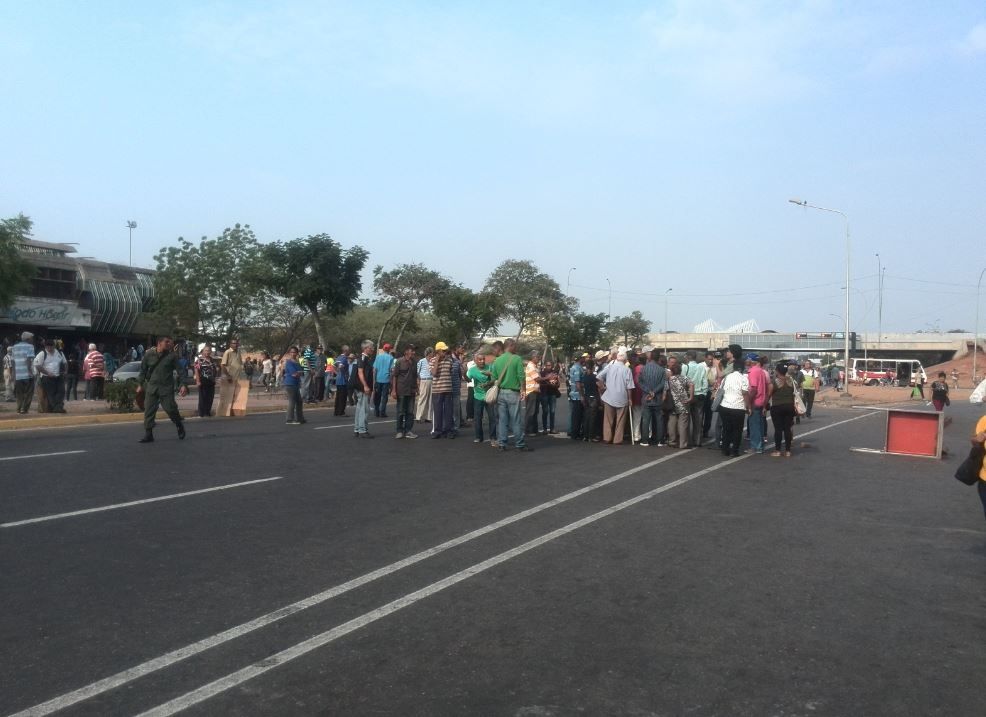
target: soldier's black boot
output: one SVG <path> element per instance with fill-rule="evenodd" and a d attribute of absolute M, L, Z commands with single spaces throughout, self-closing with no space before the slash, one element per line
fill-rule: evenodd
<path fill-rule="evenodd" d="M 138 441 L 141 443 L 149 443 L 154 441 L 154 438 L 152 432 L 146 430 L 144 437 Z"/>
<path fill-rule="evenodd" d="M 182 440 L 185 438 L 186 434 L 184 426 L 183 421 L 176 422 L 178 439 Z"/>

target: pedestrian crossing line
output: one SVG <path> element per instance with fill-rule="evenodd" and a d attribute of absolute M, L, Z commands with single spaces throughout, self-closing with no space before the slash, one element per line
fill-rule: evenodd
<path fill-rule="evenodd" d="M 80 510 L 9 522 L 0 524 L 0 529 L 5 529 L 83 515 L 114 510 L 146 504 L 213 492 L 273 481 L 280 480 L 282 475 L 268 478 L 258 479 L 174 494 Z"/>
<path fill-rule="evenodd" d="M 0 461 L 8 461 L 26 459 L 49 457 L 65 455 L 79 454 L 87 452 L 86 450 L 73 450 L 71 451 L 66 451 L 37 454 L 4 457 L 0 457 Z"/>

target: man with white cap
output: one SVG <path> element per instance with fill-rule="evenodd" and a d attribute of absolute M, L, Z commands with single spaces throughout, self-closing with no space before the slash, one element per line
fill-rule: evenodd
<path fill-rule="evenodd" d="M 36 373 L 34 364 L 35 354 L 35 348 L 33 343 L 34 335 L 30 332 L 26 331 L 21 334 L 21 341 L 15 344 L 10 350 L 13 362 L 14 389 L 18 414 L 27 414 L 32 403 L 35 390 L 34 384 Z"/>
<path fill-rule="evenodd" d="M 98 400 L 103 398 L 103 386 L 105 378 L 105 359 L 102 352 L 98 351 L 95 343 L 88 344 L 88 352 L 83 361 L 83 376 L 87 383 L 85 391 L 85 400 Z"/>
<path fill-rule="evenodd" d="M 604 413 L 603 420 L 603 443 L 622 444 L 627 418 L 627 407 L 630 401 L 630 393 L 634 388 L 633 374 L 626 364 L 626 349 L 617 350 L 616 361 L 609 361 L 596 378 L 600 386 Z"/>

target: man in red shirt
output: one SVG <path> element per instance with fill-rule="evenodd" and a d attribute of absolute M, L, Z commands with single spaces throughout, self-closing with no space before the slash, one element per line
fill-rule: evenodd
<path fill-rule="evenodd" d="M 748 427 L 751 447 L 754 452 L 760 454 L 764 453 L 764 424 L 769 376 L 759 363 L 760 359 L 758 355 L 752 353 L 745 356 L 745 362 L 749 384 L 749 393 L 752 409 L 748 422 Z"/>

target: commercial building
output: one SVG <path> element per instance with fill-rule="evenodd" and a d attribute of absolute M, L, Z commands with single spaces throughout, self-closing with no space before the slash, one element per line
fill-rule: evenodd
<path fill-rule="evenodd" d="M 155 331 L 156 322 L 151 312 L 154 298 L 153 271 L 73 256 L 75 249 L 71 245 L 31 240 L 24 240 L 21 247 L 22 255 L 37 267 L 37 273 L 26 293 L 17 297 L 9 307 L 0 307 L 0 336 L 9 340 L 26 330 L 34 333 L 37 338 L 48 337 L 62 340 L 67 351 L 81 347 L 83 353 L 88 342 L 100 344 L 115 356 L 121 359 L 132 346 L 149 345 Z"/>

